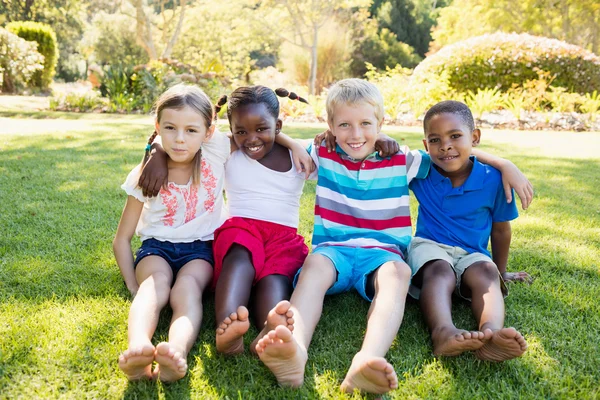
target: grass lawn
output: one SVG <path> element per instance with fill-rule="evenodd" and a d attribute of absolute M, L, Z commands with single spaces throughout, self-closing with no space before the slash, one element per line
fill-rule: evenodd
<path fill-rule="evenodd" d="M 206 298 L 204 325 L 188 359 L 190 370 L 186 378 L 169 386 L 156 382 L 129 383 L 117 368 L 117 355 L 126 348 L 126 323 L 130 301 L 112 254 L 111 243 L 126 196 L 119 186 L 133 166 L 140 160 L 150 124 L 147 117 L 0 112 L 0 353 L 0 398 L 237 398 L 242 399 L 291 398 L 345 398 L 337 389 L 364 334 L 368 304 L 353 293 L 326 298 L 323 316 L 310 349 L 305 383 L 301 390 L 281 389 L 266 368 L 249 354 L 230 359 L 215 353 L 213 301 Z M 518 328 L 527 339 L 530 348 L 523 357 L 501 364 L 482 363 L 471 354 L 439 359 L 432 357 L 428 333 L 415 302 L 408 303 L 403 324 L 387 357 L 397 370 L 401 385 L 389 398 L 600 398 L 600 182 L 599 133 L 484 132 L 482 149 L 513 159 L 534 183 L 536 195 L 533 205 L 514 222 L 509 270 L 526 270 L 537 278 L 531 286 L 513 285 L 507 301 L 506 325 Z M 312 230 L 314 182 L 308 182 L 302 201 L 300 232 L 309 240 Z M 415 149 L 423 147 L 418 129 L 391 129 L 388 133 Z M 459 326 L 469 329 L 476 327 L 467 304 L 456 302 L 453 316 Z M 284 131 L 296 137 L 313 137 L 319 127 L 289 126 Z M 154 341 L 165 340 L 171 312 L 164 311 Z M 416 202 L 412 201 L 412 212 L 416 217 Z M 257 331 L 251 330 L 246 344 Z"/>

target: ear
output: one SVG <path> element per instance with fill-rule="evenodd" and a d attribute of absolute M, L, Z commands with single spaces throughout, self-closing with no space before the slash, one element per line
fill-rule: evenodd
<path fill-rule="evenodd" d="M 207 130 L 205 138 L 203 141 L 206 142 L 212 137 L 214 133 L 216 128 L 216 124 L 214 122 Z"/>
<path fill-rule="evenodd" d="M 158 120 L 155 120 L 155 131 L 156 131 L 158 135 L 160 135 L 159 122 Z"/>
<path fill-rule="evenodd" d="M 378 134 L 380 133 L 384 122 L 384 118 L 383 118 L 379 121 L 377 129 Z"/>
<path fill-rule="evenodd" d="M 422 142 L 423 140 L 423 144 L 426 151 L 429 152 L 428 148 L 427 139 L 423 139 Z"/>
<path fill-rule="evenodd" d="M 280 133 L 282 128 L 282 121 L 281 119 L 277 119 L 276 124 L 276 129 L 275 131 L 276 135 Z"/>
<path fill-rule="evenodd" d="M 480 129 L 474 129 L 472 133 L 472 146 L 475 147 L 479 145 L 481 137 L 481 133 Z"/>

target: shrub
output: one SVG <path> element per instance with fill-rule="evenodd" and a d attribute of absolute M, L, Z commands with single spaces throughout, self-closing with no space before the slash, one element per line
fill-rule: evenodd
<path fill-rule="evenodd" d="M 100 111 L 104 111 L 108 104 L 106 100 L 100 97 L 98 92 L 92 91 L 81 94 L 77 93 L 68 93 L 64 95 L 50 98 L 50 109 L 54 111 L 70 111 L 77 112 Z"/>
<path fill-rule="evenodd" d="M 480 119 L 483 113 L 492 111 L 498 109 L 502 104 L 502 94 L 496 89 L 478 89 L 476 93 L 472 91 L 468 91 L 465 101 L 466 103 L 473 113 L 475 118 Z"/>
<path fill-rule="evenodd" d="M 34 87 L 42 89 L 47 89 L 52 81 L 55 74 L 58 57 L 58 51 L 56 35 L 53 29 L 47 24 L 30 21 L 16 21 L 7 24 L 6 28 L 18 36 L 28 41 L 33 41 L 38 43 L 37 51 L 44 56 L 43 70 L 34 73 L 30 80 L 30 84 Z"/>
<path fill-rule="evenodd" d="M 586 93 L 583 99 L 581 106 L 581 111 L 588 114 L 592 122 L 595 122 L 596 116 L 600 111 L 600 95 L 596 90 L 592 93 Z"/>
<path fill-rule="evenodd" d="M 461 92 L 474 91 L 478 89 L 493 88 L 505 91 L 516 85 L 521 86 L 526 82 L 538 78 L 538 72 L 548 73 L 555 86 L 565 88 L 568 92 L 585 93 L 600 89 L 600 57 L 580 47 L 558 40 L 524 34 L 515 34 L 495 33 L 472 38 L 447 46 L 424 60 L 415 70 L 415 78 L 447 71 L 451 88 Z"/>
<path fill-rule="evenodd" d="M 35 72 L 43 69 L 44 58 L 37 50 L 37 44 L 25 40 L 0 27 L 0 83 L 2 92 L 14 92 L 25 85 L 25 84 Z"/>

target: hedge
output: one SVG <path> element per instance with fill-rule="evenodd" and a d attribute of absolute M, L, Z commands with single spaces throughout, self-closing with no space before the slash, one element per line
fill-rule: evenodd
<path fill-rule="evenodd" d="M 18 91 L 31 77 L 35 73 L 42 70 L 44 58 L 36 49 L 36 43 L 29 42 L 6 30 L 0 27 L 0 85 L 1 91 L 10 93 Z"/>
<path fill-rule="evenodd" d="M 540 72 L 547 72 L 553 78 L 552 86 L 563 87 L 569 91 L 582 94 L 600 90 L 600 57 L 580 47 L 559 40 L 525 34 L 494 33 L 475 37 L 446 46 L 436 53 L 428 57 L 415 68 L 414 76 L 418 81 L 447 71 L 451 88 L 459 92 L 475 91 L 479 89 L 494 88 L 506 91 L 515 85 L 520 87 L 527 81 L 537 79 Z"/>
<path fill-rule="evenodd" d="M 33 74 L 29 82 L 31 86 L 43 89 L 48 88 L 51 83 L 56 71 L 56 67 L 58 59 L 58 49 L 56 35 L 53 29 L 48 25 L 43 23 L 28 21 L 17 21 L 7 24 L 6 29 L 12 32 L 18 36 L 28 41 L 33 41 L 38 43 L 37 51 L 44 56 L 44 69 Z"/>

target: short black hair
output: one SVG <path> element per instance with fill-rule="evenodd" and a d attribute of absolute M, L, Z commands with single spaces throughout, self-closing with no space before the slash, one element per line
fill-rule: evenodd
<path fill-rule="evenodd" d="M 436 115 L 447 113 L 454 114 L 460 117 L 463 123 L 468 127 L 471 133 L 475 128 L 474 118 L 471 111 L 467 105 L 459 101 L 447 100 L 448 101 L 443 101 L 436 104 L 429 109 L 425 115 L 423 122 L 424 131 L 427 131 L 427 124 Z"/>
<path fill-rule="evenodd" d="M 276 93 L 270 88 L 263 86 L 249 86 L 245 87 L 239 87 L 230 94 L 227 111 L 227 115 L 230 122 L 232 113 L 236 109 L 251 104 L 265 104 L 266 107 L 269 113 L 274 119 L 278 119 L 280 106 Z"/>

